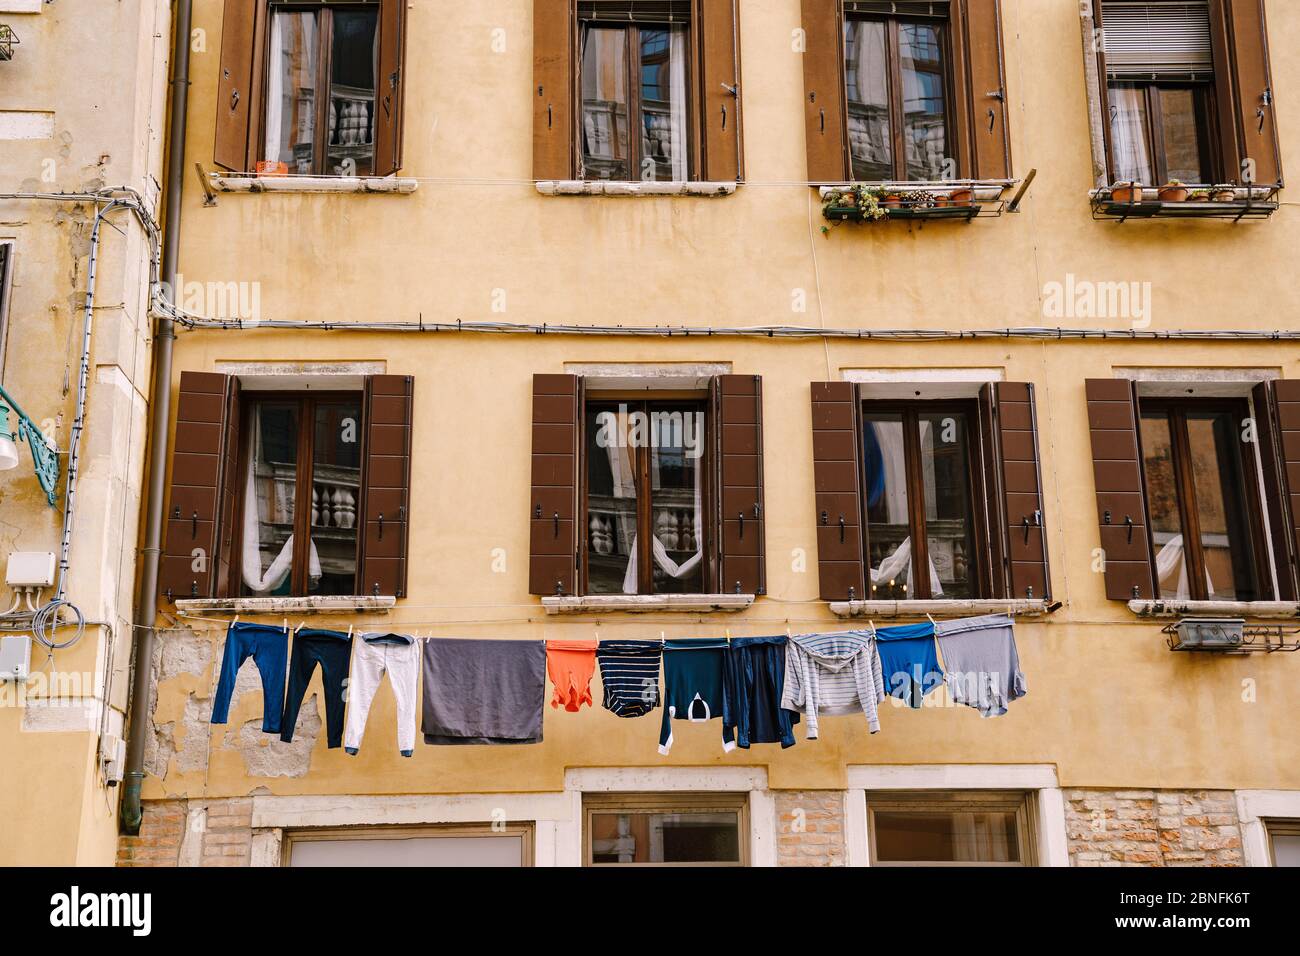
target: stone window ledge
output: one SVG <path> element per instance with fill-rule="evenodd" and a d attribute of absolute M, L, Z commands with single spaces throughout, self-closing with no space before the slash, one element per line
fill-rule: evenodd
<path fill-rule="evenodd" d="M 536 182 L 536 191 L 545 196 L 663 197 L 682 196 L 695 197 L 720 197 L 734 194 L 738 186 L 737 182 L 655 182 L 590 180 L 553 180 Z"/>
<path fill-rule="evenodd" d="M 906 183 L 890 182 L 867 182 L 835 186 L 824 185 L 819 187 L 819 196 L 824 200 L 829 194 L 845 192 L 847 185 L 863 185 L 875 188 L 885 188 L 891 193 L 897 193 L 901 195 L 924 191 L 937 196 L 948 196 L 960 189 L 971 189 L 974 202 L 994 202 L 1000 199 L 1007 190 L 1018 183 L 1018 180 L 973 180 L 959 181 L 910 182 Z"/>
<path fill-rule="evenodd" d="M 1247 601 L 1149 600 L 1139 599 L 1127 602 L 1129 610 L 1140 617 L 1174 618 L 1184 616 L 1200 616 L 1265 619 L 1300 619 L 1300 604 L 1293 602 L 1271 601 Z"/>
<path fill-rule="evenodd" d="M 340 194 L 363 193 L 403 194 L 413 193 L 418 187 L 418 180 L 411 178 L 387 177 L 343 177 L 223 175 L 214 173 L 209 177 L 215 191 L 226 193 L 329 193 Z"/>
<path fill-rule="evenodd" d="M 219 599 L 204 598 L 176 600 L 177 612 L 241 615 L 299 615 L 325 613 L 331 614 L 350 613 L 385 613 L 395 606 L 396 598 L 392 596 L 357 596 L 285 597 Z"/>
<path fill-rule="evenodd" d="M 1042 599 L 999 600 L 995 599 L 971 599 L 973 600 L 837 601 L 829 602 L 830 611 L 840 618 L 914 618 L 929 615 L 933 617 L 959 617 L 1010 612 L 1018 616 L 1039 616 L 1052 613 L 1057 607 Z"/>
<path fill-rule="evenodd" d="M 677 594 L 653 595 L 615 595 L 542 597 L 542 605 L 547 614 L 590 614 L 606 612 L 704 612 L 721 611 L 734 612 L 748 609 L 756 599 L 754 594 L 728 594 L 689 595 Z"/>

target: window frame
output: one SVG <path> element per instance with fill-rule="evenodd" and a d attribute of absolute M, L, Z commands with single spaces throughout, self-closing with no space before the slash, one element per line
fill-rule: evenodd
<path fill-rule="evenodd" d="M 1190 90 L 1195 95 L 1198 91 L 1203 94 L 1197 114 L 1198 130 L 1202 135 L 1200 163 L 1209 176 L 1203 183 L 1189 183 L 1185 185 L 1204 185 L 1222 182 L 1221 162 L 1222 150 L 1218 119 L 1217 91 L 1215 81 L 1169 80 L 1154 80 L 1142 82 L 1122 80 L 1112 82 L 1109 77 L 1102 77 L 1106 89 L 1107 129 L 1105 140 L 1110 183 L 1118 182 L 1118 172 L 1114 156 L 1114 138 L 1111 126 L 1115 109 L 1112 92 L 1115 85 L 1134 89 L 1142 94 L 1145 110 L 1143 133 L 1157 182 L 1143 185 L 1159 186 L 1170 182 L 1163 132 L 1163 109 L 1160 93 L 1165 90 Z"/>
<path fill-rule="evenodd" d="M 395 840 L 428 837 L 521 837 L 521 867 L 535 866 L 535 852 L 534 825 L 530 822 L 509 822 L 501 826 L 489 823 L 475 824 L 436 824 L 415 826 L 396 824 L 362 825 L 345 827 L 292 829 L 284 831 L 281 847 L 280 867 L 291 868 L 294 843 L 355 840 Z"/>
<path fill-rule="evenodd" d="M 597 868 L 685 868 L 708 867 L 741 868 L 749 866 L 752 852 L 749 829 L 749 801 L 748 792 L 662 792 L 658 793 L 583 793 L 582 798 L 582 866 Z M 632 813 L 669 813 L 716 812 L 735 811 L 737 819 L 738 861 L 615 863 L 593 863 L 592 818 L 597 813 L 625 812 Z"/>
<path fill-rule="evenodd" d="M 1189 446 L 1186 417 L 1187 411 L 1226 412 L 1233 415 L 1238 434 L 1246 421 L 1263 412 L 1251 408 L 1250 400 L 1243 398 L 1207 398 L 1139 397 L 1136 411 L 1143 493 L 1148 533 L 1151 537 L 1149 549 L 1155 599 L 1160 600 L 1161 585 L 1156 566 L 1156 549 L 1150 515 L 1150 495 L 1145 466 L 1145 447 L 1142 441 L 1143 420 L 1148 412 L 1162 413 L 1168 417 L 1171 440 L 1171 457 L 1186 559 L 1190 601 L 1243 601 L 1240 597 L 1229 599 L 1214 598 L 1206 593 L 1204 556 L 1200 532 L 1199 514 L 1190 506 L 1195 500 L 1194 476 L 1188 462 Z M 1243 442 L 1239 450 L 1246 487 L 1238 490 L 1244 502 L 1256 572 L 1256 601 L 1269 600 L 1276 590 L 1263 519 L 1263 506 L 1259 468 L 1254 452 L 1259 442 Z"/>
<path fill-rule="evenodd" d="M 0 239 L 0 382 L 4 381 L 4 375 L 7 362 L 7 351 L 15 258 L 17 245 L 16 240 Z"/>
<path fill-rule="evenodd" d="M 989 545 L 987 504 L 983 489 L 984 484 L 981 422 L 979 402 L 975 399 L 896 400 L 858 398 L 864 422 L 856 438 L 864 488 L 866 480 L 865 424 L 868 413 L 902 414 L 903 422 L 908 501 L 908 519 L 912 556 L 911 596 L 900 600 L 946 600 L 931 597 L 929 575 L 916 570 L 927 567 L 928 545 L 925 535 L 925 504 L 918 417 L 925 412 L 961 411 L 966 417 L 966 457 L 970 479 L 967 490 L 975 549 L 967 565 L 971 578 L 972 600 L 991 597 L 991 582 L 987 580 L 985 564 L 978 556 L 987 552 Z M 875 600 L 870 578 L 871 570 L 870 549 L 871 523 L 868 516 L 869 505 L 864 494 L 862 508 L 862 520 L 864 531 L 864 571 L 869 599 Z"/>
<path fill-rule="evenodd" d="M 314 412 L 317 406 L 334 402 L 355 401 L 360 409 L 357 423 L 359 468 L 358 481 L 355 564 L 352 594 L 363 593 L 358 581 L 363 570 L 363 556 L 366 532 L 363 504 L 365 499 L 368 430 L 364 389 L 319 391 L 300 389 L 243 391 L 240 397 L 240 445 L 237 459 L 238 475 L 247 475 L 251 451 L 251 425 L 254 409 L 263 402 L 298 403 L 299 428 L 294 503 L 294 545 L 290 576 L 290 598 L 299 599 L 313 597 L 308 586 L 308 565 L 310 550 L 310 525 L 312 480 L 314 476 L 315 420 Z M 234 495 L 235 545 L 230 556 L 230 574 L 227 598 L 243 598 L 243 549 L 238 543 L 248 505 L 246 481 L 236 481 Z M 302 470 L 304 462 L 308 470 L 305 477 Z"/>
<path fill-rule="evenodd" d="M 681 405 L 704 414 L 704 449 L 700 459 L 703 525 L 702 594 L 711 593 L 711 584 L 717 574 L 717 534 L 712 517 L 714 510 L 717 457 L 714 453 L 714 419 L 707 391 L 693 390 L 669 391 L 605 391 L 586 389 L 579 412 L 579 549 L 578 590 L 582 596 L 591 596 L 589 572 L 590 550 L 590 512 L 589 464 L 587 450 L 587 411 L 589 406 L 613 403 L 626 404 L 629 410 L 648 412 L 651 405 Z M 691 594 L 696 592 L 656 592 L 653 588 L 653 503 L 650 491 L 650 448 L 638 447 L 636 451 L 638 588 L 635 596 L 681 593 Z"/>
<path fill-rule="evenodd" d="M 1269 866 L 1278 867 L 1274 840 L 1274 836 L 1293 836 L 1300 837 L 1300 818 L 1264 818 L 1262 822 L 1264 827 L 1268 852 Z"/>
<path fill-rule="evenodd" d="M 976 790 L 926 791 L 868 791 L 864 794 L 867 818 L 867 838 L 870 867 L 932 867 L 955 868 L 987 867 L 1008 868 L 1032 868 L 1038 866 L 1037 795 L 1035 791 Z M 991 812 L 1014 812 L 1016 819 L 1016 842 L 1020 859 L 1016 861 L 891 861 L 879 859 L 876 832 L 876 812 L 908 813 L 939 812 L 966 812 L 972 810 Z"/>

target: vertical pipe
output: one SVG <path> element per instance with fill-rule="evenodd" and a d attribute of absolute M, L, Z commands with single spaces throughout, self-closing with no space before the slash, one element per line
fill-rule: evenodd
<path fill-rule="evenodd" d="M 164 480 L 168 448 L 167 432 L 171 400 L 172 354 L 175 336 L 172 318 L 159 313 L 155 334 L 145 537 L 140 556 L 140 591 L 137 602 L 134 665 L 130 706 L 130 722 L 120 827 L 128 835 L 138 834 L 143 818 L 141 799 L 145 742 L 152 702 L 152 664 L 157 604 L 157 587 L 161 550 Z M 174 0 L 171 97 L 168 133 L 164 238 L 162 256 L 162 278 L 174 301 L 178 262 L 189 79 L 192 0 Z"/>

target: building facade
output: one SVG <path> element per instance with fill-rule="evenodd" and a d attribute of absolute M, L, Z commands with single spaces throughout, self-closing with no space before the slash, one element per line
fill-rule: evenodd
<path fill-rule="evenodd" d="M 1277 0 L 1167 4 L 1060 0 L 563 2 L 309 4 L 195 0 L 190 96 L 184 168 L 203 171 L 186 185 L 166 518 L 140 833 L 119 842 L 119 864 L 247 865 L 410 858 L 558 865 L 709 861 L 761 865 L 870 865 L 921 862 L 1045 865 L 1265 865 L 1295 860 L 1300 768 L 1292 732 L 1300 479 L 1291 258 L 1299 227 L 1279 185 L 1300 159 L 1300 70 L 1280 52 L 1300 42 L 1300 12 Z M 674 721 L 670 753 L 656 749 L 661 710 L 623 719 L 604 707 L 598 673 L 591 708 L 546 708 L 541 742 L 511 746 L 402 746 L 412 715 L 394 643 L 359 747 L 337 747 L 343 691 L 325 664 L 277 735 L 286 629 L 333 629 L 354 645 L 347 708 L 358 707 L 362 633 L 531 642 L 791 637 L 1010 613 L 1027 695 L 988 719 L 939 686 L 915 709 L 892 695 L 879 704 L 879 734 L 857 713 L 794 725 L 795 745 L 724 749 L 720 722 Z M 222 677 L 228 627 L 236 619 L 271 650 Z"/>

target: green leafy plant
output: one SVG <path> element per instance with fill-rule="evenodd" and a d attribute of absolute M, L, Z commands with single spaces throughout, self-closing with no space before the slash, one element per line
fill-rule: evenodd
<path fill-rule="evenodd" d="M 840 218 L 836 213 L 848 209 L 856 209 L 863 221 L 877 221 L 886 217 L 887 211 L 882 207 L 881 202 L 885 195 L 885 191 L 878 187 L 859 183 L 828 192 L 823 201 L 823 212 L 826 218 L 833 220 Z M 829 231 L 824 228 L 823 232 Z"/>

